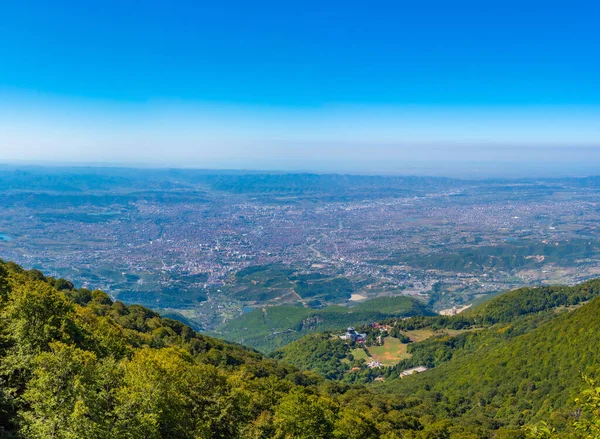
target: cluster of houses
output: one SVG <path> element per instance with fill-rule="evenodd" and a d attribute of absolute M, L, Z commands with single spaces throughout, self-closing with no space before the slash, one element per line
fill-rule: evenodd
<path fill-rule="evenodd" d="M 351 341 L 355 342 L 362 343 L 366 340 L 367 334 L 365 333 L 358 333 L 354 327 L 348 327 L 346 333 L 339 338 L 346 341 Z M 390 331 L 391 327 L 388 325 L 382 325 L 378 323 L 374 323 L 372 326 L 373 328 L 378 329 L 382 332 Z M 379 338 L 379 344 L 381 344 L 381 338 Z"/>
<path fill-rule="evenodd" d="M 382 332 L 388 332 L 391 330 L 391 326 L 384 324 L 375 323 L 371 325 L 374 329 L 378 329 Z"/>
<path fill-rule="evenodd" d="M 376 368 L 383 367 L 383 364 L 378 361 L 371 359 L 369 363 L 367 363 L 367 367 L 371 369 Z M 361 368 L 355 366 L 350 369 L 350 372 L 356 372 L 361 370 Z"/>
<path fill-rule="evenodd" d="M 350 341 L 359 342 L 357 343 L 362 343 L 366 340 L 367 334 L 365 333 L 357 333 L 357 331 L 352 327 L 348 327 L 345 335 L 340 336 L 340 339 Z"/>
<path fill-rule="evenodd" d="M 373 359 L 371 359 L 371 360 L 367 365 L 367 367 L 372 369 L 374 368 L 378 368 L 384 366 L 380 362 Z"/>
<path fill-rule="evenodd" d="M 354 327 L 348 327 L 346 333 L 338 337 L 342 340 L 360 343 L 364 343 L 368 334 L 364 333 L 358 333 Z M 401 378 L 409 376 L 413 374 L 427 371 L 429 369 L 424 366 L 418 366 L 418 367 L 407 369 L 400 373 Z M 372 358 L 367 364 L 368 369 L 373 369 L 383 367 L 382 363 Z M 390 331 L 391 327 L 387 325 L 382 325 L 378 323 L 374 323 L 372 327 L 381 331 L 381 332 Z M 350 369 L 350 372 L 356 372 L 361 370 L 361 368 L 355 366 Z M 384 377 L 377 377 L 375 381 L 383 381 Z M 379 344 L 383 344 L 382 342 L 381 335 L 378 336 Z"/>

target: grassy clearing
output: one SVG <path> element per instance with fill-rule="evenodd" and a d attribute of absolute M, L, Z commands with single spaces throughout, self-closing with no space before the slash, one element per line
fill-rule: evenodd
<path fill-rule="evenodd" d="M 406 335 L 414 342 L 420 342 L 425 340 L 433 336 L 436 333 L 432 330 L 428 329 L 417 329 L 419 330 L 406 331 Z"/>
<path fill-rule="evenodd" d="M 441 332 L 450 336 L 455 336 L 465 332 L 471 332 L 476 331 L 479 329 L 477 328 L 472 328 L 468 329 L 457 330 L 453 329 L 445 329 Z"/>
<path fill-rule="evenodd" d="M 401 343 L 398 339 L 390 337 L 385 337 L 383 346 L 373 346 L 368 348 L 368 350 L 373 359 L 379 362 L 385 366 L 393 366 L 402 360 L 410 358 L 411 354 L 407 352 L 409 345 Z M 421 342 L 433 336 L 445 335 L 454 336 L 466 331 L 464 330 L 456 330 L 446 329 L 439 331 L 434 331 L 427 329 L 422 329 L 418 330 L 408 331 L 406 333 L 413 342 Z"/>
<path fill-rule="evenodd" d="M 363 349 L 364 348 L 356 348 L 358 349 L 353 349 L 351 352 L 355 359 L 356 360 L 364 359 L 366 362 L 370 361 L 369 357 L 367 355 Z"/>
<path fill-rule="evenodd" d="M 420 342 L 425 340 L 434 336 L 441 336 L 445 335 L 450 336 L 455 336 L 467 331 L 470 331 L 471 329 L 464 330 L 444 329 L 435 331 L 428 329 L 421 329 L 417 330 L 405 331 L 405 334 L 414 342 Z"/>
<path fill-rule="evenodd" d="M 373 346 L 368 348 L 371 355 L 375 360 L 380 362 L 385 366 L 392 366 L 404 359 L 410 358 L 411 356 L 407 351 L 407 345 L 401 343 L 398 339 L 390 337 L 385 337 L 383 346 Z"/>

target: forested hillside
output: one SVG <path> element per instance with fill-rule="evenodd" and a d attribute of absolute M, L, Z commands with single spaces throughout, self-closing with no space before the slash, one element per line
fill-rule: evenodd
<path fill-rule="evenodd" d="M 463 353 L 423 374 L 405 379 L 388 380 L 380 387 L 390 393 L 412 394 L 424 400 L 435 400 L 435 414 L 440 417 L 461 417 L 468 421 L 490 426 L 500 424 L 517 429 L 525 423 L 548 420 L 560 429 L 572 423 L 577 414 L 574 401 L 584 386 L 583 376 L 596 377 L 600 375 L 600 297 L 571 312 L 566 312 L 541 324 L 524 334 L 505 338 L 500 335 L 513 330 L 518 324 L 497 325 L 484 332 L 477 333 L 469 339 Z"/>
<path fill-rule="evenodd" d="M 385 382 L 375 384 L 376 390 L 393 395 L 402 395 L 412 402 L 401 413 L 421 419 L 426 415 L 439 422 L 452 419 L 453 426 L 461 425 L 474 435 L 465 437 L 525 437 L 524 426 L 544 421 L 550 423 L 549 432 L 555 427 L 558 436 L 578 437 L 572 425 L 580 420 L 581 410 L 576 406 L 575 399 L 587 385 L 583 377 L 600 377 L 600 297 L 600 281 L 593 280 L 571 287 L 522 288 L 502 295 L 463 315 L 452 317 L 418 317 L 395 321 L 392 333 L 408 333 L 412 330 L 427 328 L 441 334 L 408 346 L 411 358 L 402 361 L 395 367 L 348 373 L 347 360 L 352 347 L 327 333 L 307 336 L 276 352 L 275 357 L 305 369 L 312 370 L 324 376 L 347 380 L 381 377 Z M 431 369 L 415 376 L 400 378 L 400 372 L 421 365 Z M 444 328 L 472 328 L 455 336 L 441 333 Z"/>
<path fill-rule="evenodd" d="M 403 370 L 419 366 L 434 367 L 448 361 L 456 355 L 465 355 L 484 338 L 486 345 L 501 344 L 510 339 L 526 333 L 555 317 L 557 312 L 583 303 L 600 295 L 600 280 L 592 280 L 572 287 L 560 286 L 531 287 L 517 289 L 498 296 L 481 305 L 455 316 L 415 316 L 409 319 L 390 318 L 377 321 L 393 327 L 389 334 L 367 325 L 360 327 L 360 331 L 369 333 L 367 344 L 382 334 L 384 346 L 391 337 L 405 340 L 407 355 L 394 366 L 368 371 L 364 362 L 357 361 L 353 354 L 358 346 L 344 342 L 338 338 L 339 332 L 325 332 L 306 336 L 271 353 L 273 357 L 301 368 L 319 373 L 323 377 L 351 382 L 369 382 L 378 377 L 391 378 L 398 377 Z M 414 343 L 408 337 L 415 331 L 429 333 L 427 339 Z M 378 299 L 363 304 L 376 305 Z M 501 331 L 496 331 L 493 325 L 500 325 Z M 361 370 L 347 373 L 359 366 Z M 504 324 L 511 322 L 509 328 Z"/>
<path fill-rule="evenodd" d="M 597 391 L 591 389 L 581 397 L 590 411 L 580 410 L 574 400 L 586 386 L 582 376 L 600 377 L 600 298 L 583 305 L 583 301 L 597 294 L 597 281 L 570 288 L 521 290 L 508 302 L 500 297 L 464 317 L 418 317 L 398 321 L 398 332 L 409 327 L 462 327 L 481 323 L 482 315 L 502 316 L 478 330 L 414 343 L 414 358 L 418 349 L 435 360 L 433 369 L 414 377 L 395 378 L 390 367 L 384 383 L 366 386 L 343 384 L 263 357 L 255 351 L 196 333 L 185 325 L 144 308 L 112 301 L 104 292 L 75 288 L 69 281 L 47 277 L 37 270 L 27 271 L 12 263 L 0 263 L 0 437 L 81 439 L 128 438 L 215 438 L 266 439 L 359 438 L 414 439 L 552 437 L 595 437 L 589 419 L 597 419 Z M 334 359 L 346 353 L 336 339 L 315 334 L 297 344 L 308 350 L 313 339 L 314 355 L 305 357 L 309 363 L 318 357 Z M 522 303 L 515 313 L 511 303 Z"/>
<path fill-rule="evenodd" d="M 527 287 L 514 290 L 498 296 L 476 308 L 467 311 L 460 317 L 465 318 L 471 317 L 478 323 L 485 324 L 507 322 L 524 315 L 564 306 L 573 306 L 589 300 L 600 295 L 600 279 L 594 279 L 572 287 L 562 286 Z"/>
<path fill-rule="evenodd" d="M 200 335 L 178 321 L 164 318 L 143 307 L 114 302 L 103 292 L 74 288 L 70 282 L 60 279 L 46 278 L 39 270 L 26 271 L 11 263 L 0 263 L 0 438 L 67 438 L 71 439 L 118 438 L 356 438 L 399 437 L 401 426 L 396 424 L 393 398 L 375 396 L 364 389 L 354 389 L 326 382 L 318 377 L 278 363 L 245 348 Z"/>
<path fill-rule="evenodd" d="M 435 313 L 425 305 L 417 300 L 406 296 L 382 297 L 369 300 L 350 307 L 338 306 L 330 306 L 320 309 L 312 309 L 299 306 L 273 306 L 256 309 L 221 326 L 215 334 L 229 340 L 253 347 L 263 352 L 269 352 L 293 341 L 311 332 L 333 330 L 343 330 L 349 326 L 365 325 L 379 320 L 423 315 L 430 316 Z"/>

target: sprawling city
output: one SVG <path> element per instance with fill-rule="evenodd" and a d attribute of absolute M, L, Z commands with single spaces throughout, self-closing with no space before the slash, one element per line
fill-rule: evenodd
<path fill-rule="evenodd" d="M 2 2 L 0 9 L 0 439 L 600 439 L 600 1 L 442 1 L 104 0 L 100 2 L 24 0 Z"/>
<path fill-rule="evenodd" d="M 113 298 L 180 314 L 199 328 L 210 330 L 257 307 L 293 304 L 314 308 L 335 304 L 346 305 L 381 296 L 411 295 L 439 310 L 468 305 L 482 297 L 523 285 L 572 284 L 600 275 L 600 244 L 598 229 L 600 217 L 600 181 L 594 178 L 582 178 L 480 181 L 439 178 L 346 176 L 337 175 L 149 170 L 109 168 L 4 168 L 0 172 L 0 187 L 4 212 L 0 220 L 0 247 L 3 258 L 73 281 L 78 286 L 107 291 Z"/>

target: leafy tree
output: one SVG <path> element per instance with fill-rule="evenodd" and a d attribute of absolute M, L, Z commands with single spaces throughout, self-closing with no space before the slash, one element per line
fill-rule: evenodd
<path fill-rule="evenodd" d="M 5 267 L 0 261 L 0 309 L 5 301 L 8 299 L 9 290 L 10 288 L 8 280 L 8 273 Z"/>
<path fill-rule="evenodd" d="M 276 427 L 277 437 L 288 439 L 321 439 L 330 438 L 334 430 L 334 419 L 337 408 L 331 400 L 315 395 L 306 394 L 298 391 L 294 391 L 283 398 L 275 411 L 274 424 Z"/>
<path fill-rule="evenodd" d="M 145 348 L 135 353 L 132 359 L 124 364 L 124 373 L 123 386 L 119 389 L 117 411 L 118 418 L 117 427 L 118 437 L 136 437 L 191 438 L 223 438 L 234 437 L 236 433 L 236 400 L 232 397 L 226 380 L 213 365 L 194 364 L 191 357 L 183 351 L 173 348 L 154 350 Z"/>
<path fill-rule="evenodd" d="M 374 439 L 379 438 L 380 435 L 375 423 L 371 420 L 367 418 L 360 412 L 353 410 L 342 410 L 335 423 L 335 427 L 333 437 L 341 439 Z"/>
<path fill-rule="evenodd" d="M 59 342 L 55 342 L 50 345 L 52 351 L 39 354 L 34 361 L 36 367 L 32 378 L 28 383 L 23 398 L 29 405 L 28 409 L 23 413 L 24 431 L 30 438 L 98 439 L 116 437 L 113 428 L 115 419 L 113 413 L 116 388 L 120 385 L 120 375 L 118 366 L 110 359 L 100 362 L 93 353 Z"/>
<path fill-rule="evenodd" d="M 547 423 L 542 421 L 539 425 L 525 427 L 527 438 L 534 439 L 550 439 L 555 436 L 556 430 L 548 425 Z"/>
<path fill-rule="evenodd" d="M 581 407 L 583 414 L 580 420 L 574 423 L 575 430 L 583 434 L 586 439 L 591 439 L 600 438 L 600 388 L 595 381 L 585 376 L 584 379 L 588 385 L 588 388 L 582 392 L 580 396 L 576 399 L 576 403 Z"/>
<path fill-rule="evenodd" d="M 23 352 L 36 352 L 48 349 L 48 342 L 59 339 L 68 339 L 70 336 L 69 332 L 73 329 L 69 324 L 69 316 L 73 308 L 66 298 L 49 285 L 41 282 L 34 282 L 27 285 L 20 285 L 13 289 L 11 301 L 3 313 L 8 320 L 8 328 L 19 350 Z"/>

